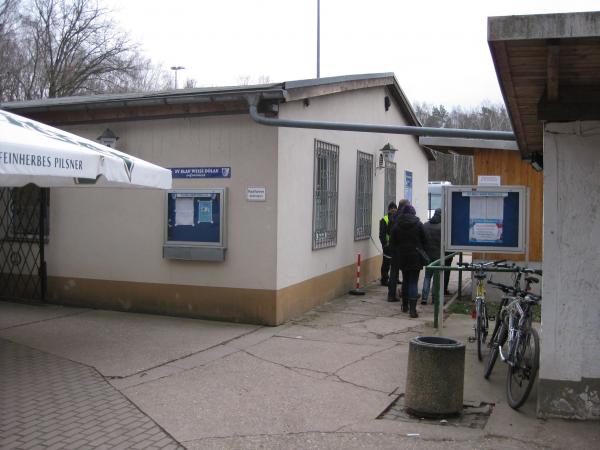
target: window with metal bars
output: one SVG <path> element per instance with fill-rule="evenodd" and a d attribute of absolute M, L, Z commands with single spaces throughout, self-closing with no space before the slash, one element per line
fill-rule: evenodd
<path fill-rule="evenodd" d="M 390 202 L 396 202 L 396 163 L 388 161 L 385 165 L 385 177 L 384 198 L 384 202 L 383 215 L 387 214 L 387 208 Z"/>
<path fill-rule="evenodd" d="M 339 146 L 314 139 L 314 175 L 313 198 L 313 233 L 312 246 L 313 250 L 335 246 L 337 242 L 338 200 L 338 192 Z"/>
<path fill-rule="evenodd" d="M 356 191 L 355 206 L 355 216 L 354 239 L 361 240 L 370 238 L 371 234 L 372 208 L 373 178 L 373 155 L 359 151 L 357 151 Z"/>
<path fill-rule="evenodd" d="M 40 214 L 44 214 L 43 222 L 44 232 L 44 238 L 47 239 L 49 234 L 48 206 L 49 196 L 45 194 L 45 206 L 43 209 L 41 204 L 42 198 L 42 190 L 37 185 L 29 184 L 23 187 L 12 188 L 8 191 L 9 195 L 4 197 L 3 201 L 4 205 L 4 210 L 9 214 L 3 214 L 3 239 L 26 240 L 38 241 L 40 237 Z"/>

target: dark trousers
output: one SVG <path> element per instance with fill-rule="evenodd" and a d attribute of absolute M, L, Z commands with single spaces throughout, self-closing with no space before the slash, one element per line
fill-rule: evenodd
<path fill-rule="evenodd" d="M 384 253 L 381 268 L 381 280 L 384 282 L 388 282 L 389 279 L 389 275 L 391 264 L 392 259 Z"/>
<path fill-rule="evenodd" d="M 420 270 L 402 270 L 402 299 L 416 299 L 418 294 L 418 282 Z M 392 262 L 390 276 L 388 284 L 388 298 L 394 298 L 396 295 L 396 291 L 399 280 L 398 279 L 400 270 L 398 266 Z"/>
<path fill-rule="evenodd" d="M 402 288 L 402 298 L 409 300 L 416 300 L 418 295 L 418 284 L 420 269 L 416 269 L 412 270 L 402 270 L 403 281 Z"/>
<path fill-rule="evenodd" d="M 450 270 L 445 270 L 444 273 L 444 292 L 447 292 L 450 278 L 451 272 Z M 451 266 L 452 264 L 453 257 L 445 260 L 444 265 L 447 266 Z M 447 256 L 450 253 L 446 253 Z"/>

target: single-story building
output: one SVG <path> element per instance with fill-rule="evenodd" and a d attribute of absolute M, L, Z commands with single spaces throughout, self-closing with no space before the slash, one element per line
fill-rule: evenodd
<path fill-rule="evenodd" d="M 488 19 L 488 40 L 499 81 L 515 133 L 522 158 L 543 169 L 543 262 L 541 350 L 538 395 L 538 415 L 545 417 L 600 419 L 600 239 L 600 160 L 598 156 L 600 143 L 600 12 L 498 17 Z"/>
<path fill-rule="evenodd" d="M 433 152 L 420 146 L 416 137 L 407 135 L 269 127 L 255 123 L 249 115 L 248 98 L 259 98 L 259 114 L 286 119 L 419 126 L 417 118 L 393 74 L 387 73 L 306 80 L 253 86 L 187 89 L 155 93 L 117 94 L 48 99 L 1 104 L 4 109 L 110 145 L 173 171 L 174 191 L 79 188 L 51 188 L 47 207 L 49 221 L 44 252 L 47 263 L 47 300 L 51 303 L 277 325 L 354 287 L 357 255 L 362 256 L 362 282 L 378 279 L 381 256 L 377 226 L 388 202 L 408 197 L 423 220 L 427 213 L 427 168 Z"/>

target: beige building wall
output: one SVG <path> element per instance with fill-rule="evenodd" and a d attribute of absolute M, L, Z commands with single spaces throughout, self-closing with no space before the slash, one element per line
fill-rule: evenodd
<path fill-rule="evenodd" d="M 174 180 L 173 188 L 228 187 L 227 222 L 227 249 L 225 262 L 200 262 L 167 260 L 162 257 L 165 221 L 165 192 L 156 190 L 112 188 L 108 189 L 51 189 L 51 233 L 47 253 L 49 276 L 166 284 L 273 290 L 276 286 L 276 217 L 277 195 L 276 163 L 277 129 L 255 125 L 247 115 L 181 118 L 177 119 L 121 122 L 65 127 L 70 131 L 94 140 L 107 126 L 120 137 L 117 148 L 165 167 L 190 167 L 231 166 L 232 174 L 230 179 Z M 247 186 L 266 186 L 267 202 L 247 202 L 246 197 Z"/>
<path fill-rule="evenodd" d="M 378 278 L 378 263 L 381 252 L 378 236 L 378 226 L 384 210 L 384 171 L 378 168 L 374 172 L 372 230 L 372 239 L 354 241 L 354 230 L 357 150 L 373 154 L 376 167 L 380 149 L 388 142 L 398 149 L 395 161 L 397 165 L 397 200 L 404 197 L 404 170 L 413 171 L 413 202 L 420 217 L 425 220 L 427 212 L 427 193 L 428 161 L 423 150 L 413 136 L 355 132 L 289 128 L 279 128 L 278 178 L 279 194 L 278 202 L 277 287 L 281 289 L 325 274 L 346 270 L 345 287 L 351 286 L 355 279 L 353 268 L 358 252 L 367 265 L 363 268 L 364 281 Z M 311 98 L 308 107 L 301 100 L 281 105 L 279 114 L 282 119 L 326 121 L 375 124 L 406 125 L 395 102 L 386 113 L 384 106 L 384 97 L 389 94 L 385 88 L 381 87 Z M 338 145 L 340 153 L 339 164 L 338 233 L 336 246 L 312 251 L 313 178 L 314 170 L 314 139 Z M 367 263 L 377 257 L 377 263 Z"/>
<path fill-rule="evenodd" d="M 227 187 L 227 250 L 224 262 L 175 261 L 162 258 L 162 248 L 165 238 L 166 193 L 157 190 L 116 188 L 52 189 L 50 205 L 50 241 L 47 247 L 50 301 L 103 308 L 209 318 L 276 325 L 344 292 L 354 286 L 356 254 L 362 254 L 362 283 L 378 278 L 381 251 L 378 239 L 378 224 L 384 210 L 384 170 L 375 169 L 372 223 L 372 239 L 354 241 L 354 228 L 357 150 L 373 154 L 376 166 L 380 149 L 388 142 L 397 148 L 397 200 L 404 197 L 404 170 L 413 171 L 413 202 L 421 218 L 426 217 L 427 175 L 427 157 L 413 136 L 266 127 L 255 123 L 246 114 L 237 115 L 115 122 L 65 126 L 68 131 L 94 140 L 108 127 L 120 137 L 117 147 L 126 152 L 165 167 L 231 167 L 231 179 L 174 180 L 173 189 Z M 381 87 L 311 98 L 309 108 L 299 101 L 281 105 L 280 118 L 320 120 L 397 125 L 405 123 L 395 104 L 386 112 L 384 106 L 385 88 Z M 312 251 L 312 233 L 314 138 L 340 145 L 338 220 L 338 240 L 336 247 Z M 249 202 L 246 198 L 247 187 L 266 187 L 266 202 Z"/>

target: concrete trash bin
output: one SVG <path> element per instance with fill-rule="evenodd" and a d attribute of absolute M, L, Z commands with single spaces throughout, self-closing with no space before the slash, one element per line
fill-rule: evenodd
<path fill-rule="evenodd" d="M 465 344 L 452 338 L 432 336 L 421 336 L 411 339 L 409 346 L 409 353 L 405 399 L 405 409 L 411 414 L 421 417 L 436 418 L 457 415 L 462 411 L 463 400 L 465 358 Z"/>

